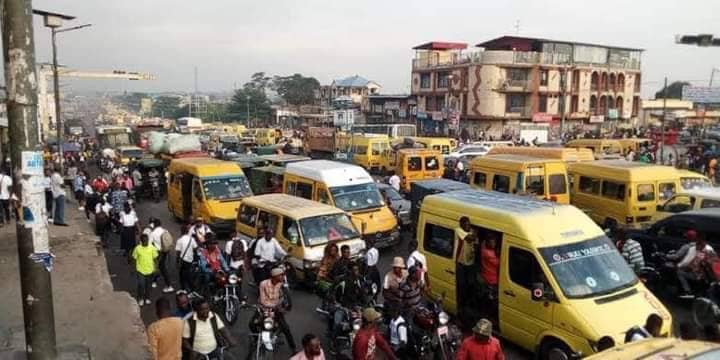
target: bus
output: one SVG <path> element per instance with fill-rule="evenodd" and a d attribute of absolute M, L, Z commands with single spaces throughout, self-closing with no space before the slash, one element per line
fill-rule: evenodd
<path fill-rule="evenodd" d="M 125 146 L 134 145 L 131 137 L 132 131 L 130 127 L 126 126 L 100 126 L 96 128 L 96 134 L 99 145 L 103 148 L 116 148 L 120 146 Z"/>
<path fill-rule="evenodd" d="M 415 124 L 363 124 L 361 125 L 353 125 L 351 132 L 354 133 L 383 134 L 388 136 L 392 139 L 410 137 L 417 137 L 417 130 Z"/>

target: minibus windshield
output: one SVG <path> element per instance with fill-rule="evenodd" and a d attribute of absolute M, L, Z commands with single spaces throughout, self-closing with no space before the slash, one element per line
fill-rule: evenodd
<path fill-rule="evenodd" d="M 122 151 L 122 157 L 131 158 L 141 158 L 143 155 L 143 151 L 141 150 L 134 149 L 132 150 L 126 150 Z"/>
<path fill-rule="evenodd" d="M 336 214 L 317 216 L 300 220 L 300 226 L 303 236 L 304 241 L 306 246 L 313 246 L 325 244 L 330 242 L 342 241 L 360 237 L 360 236 L 347 215 L 343 214 Z"/>
<path fill-rule="evenodd" d="M 207 178 L 202 180 L 205 195 L 208 200 L 235 200 L 247 196 L 251 196 L 252 194 L 248 180 L 244 177 L 238 176 L 236 177 Z"/>
<path fill-rule="evenodd" d="M 634 273 L 609 239 L 605 235 L 580 242 L 553 247 L 540 248 L 539 251 L 567 298 L 585 298 L 608 294 L 633 285 L 638 281 Z"/>
<path fill-rule="evenodd" d="M 330 188 L 330 191 L 334 200 L 335 206 L 345 211 L 354 211 L 380 207 L 382 204 L 382 200 L 376 185 L 373 182 L 369 183 L 334 187 Z"/>
<path fill-rule="evenodd" d="M 704 178 L 694 177 L 681 177 L 681 184 L 682 188 L 686 190 L 694 189 L 709 188 L 713 186 L 710 181 Z"/>

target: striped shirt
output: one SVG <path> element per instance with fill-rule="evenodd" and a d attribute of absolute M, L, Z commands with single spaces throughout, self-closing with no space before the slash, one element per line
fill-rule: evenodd
<path fill-rule="evenodd" d="M 640 243 L 632 239 L 627 239 L 622 247 L 621 253 L 632 269 L 636 272 L 640 270 L 645 265 L 642 250 Z"/>

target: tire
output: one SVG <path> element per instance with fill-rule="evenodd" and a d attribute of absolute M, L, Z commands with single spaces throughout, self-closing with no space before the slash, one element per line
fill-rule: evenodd
<path fill-rule="evenodd" d="M 224 302 L 223 309 L 223 313 L 226 323 L 233 325 L 237 321 L 240 308 L 240 302 L 236 297 L 232 297 L 226 302 Z"/>
<path fill-rule="evenodd" d="M 562 342 L 557 340 L 553 340 L 546 343 L 542 346 L 540 354 L 540 359 L 545 360 L 569 360 L 573 358 L 572 356 L 573 352 L 569 348 L 569 347 Z"/>

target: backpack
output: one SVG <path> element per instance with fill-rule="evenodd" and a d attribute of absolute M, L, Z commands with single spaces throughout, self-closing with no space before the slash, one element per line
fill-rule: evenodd
<path fill-rule="evenodd" d="M 216 319 L 218 315 L 211 312 L 212 317 L 210 319 L 212 329 L 216 342 L 217 349 L 224 345 L 223 344 L 224 338 L 220 335 Z M 194 342 L 196 331 L 197 321 L 191 315 L 187 320 L 188 322 L 190 333 L 189 341 L 192 348 L 194 348 Z"/>
<path fill-rule="evenodd" d="M 165 231 L 161 234 L 160 240 L 161 238 L 161 251 L 164 252 L 169 252 L 173 250 L 174 248 L 174 240 L 171 234 L 167 230 L 163 230 Z"/>

